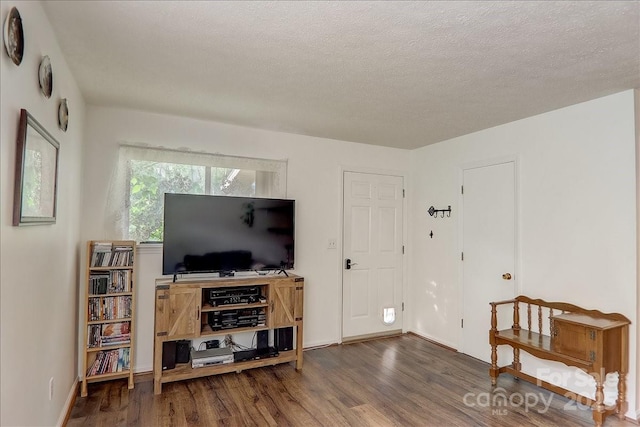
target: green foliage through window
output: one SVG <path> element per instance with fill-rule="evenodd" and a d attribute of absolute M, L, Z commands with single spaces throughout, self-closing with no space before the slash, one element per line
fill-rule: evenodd
<path fill-rule="evenodd" d="M 246 196 L 255 196 L 256 171 L 171 163 L 131 160 L 129 164 L 129 203 L 128 210 L 129 238 L 138 241 L 161 241 L 163 237 L 163 223 L 164 193 L 208 194 Z"/>

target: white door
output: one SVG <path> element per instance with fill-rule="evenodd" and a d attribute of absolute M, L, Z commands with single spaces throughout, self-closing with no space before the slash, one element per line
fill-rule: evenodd
<path fill-rule="evenodd" d="M 489 336 L 491 313 L 489 302 L 510 299 L 516 295 L 515 256 L 516 229 L 515 214 L 515 162 L 503 163 L 463 170 L 462 215 L 463 267 L 463 352 L 481 360 L 490 362 Z M 501 311 L 499 328 L 509 328 L 512 323 L 512 313 Z M 510 274 L 511 278 L 503 278 L 503 274 Z M 500 356 L 501 362 L 506 360 Z"/>
<path fill-rule="evenodd" d="M 394 176 L 344 172 L 343 262 L 343 338 L 351 338 L 366 335 L 382 334 L 402 329 L 402 289 L 403 255 L 402 227 L 403 215 L 403 177 Z"/>

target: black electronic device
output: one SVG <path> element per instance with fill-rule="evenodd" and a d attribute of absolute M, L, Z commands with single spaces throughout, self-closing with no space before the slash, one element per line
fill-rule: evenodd
<path fill-rule="evenodd" d="M 162 343 L 162 370 L 167 370 L 174 369 L 176 365 L 176 341 L 166 341 Z"/>
<path fill-rule="evenodd" d="M 175 363 L 187 363 L 190 361 L 191 341 L 189 340 L 180 340 L 176 342 L 176 352 Z"/>
<path fill-rule="evenodd" d="M 208 312 L 207 318 L 207 322 L 214 332 L 215 331 L 226 329 L 243 328 L 247 327 L 266 326 L 266 310 L 262 307 L 260 308 L 256 308 L 218 311 Z"/>
<path fill-rule="evenodd" d="M 287 351 L 293 349 L 293 327 L 287 327 L 285 328 L 279 328 L 274 330 L 274 342 L 275 346 L 278 351 Z"/>
<path fill-rule="evenodd" d="M 285 270 L 294 268 L 294 226 L 295 200 L 165 193 L 164 210 L 163 261 L 163 274 L 172 275 L 187 273 L 225 272 L 255 270 Z"/>
<path fill-rule="evenodd" d="M 257 360 L 266 358 L 275 357 L 279 355 L 278 350 L 273 347 L 268 347 L 264 349 L 254 349 L 239 351 L 233 353 L 234 358 L 234 362 L 239 362 L 253 360 Z"/>
<path fill-rule="evenodd" d="M 257 349 L 260 350 L 267 349 L 269 346 L 269 331 L 267 330 L 263 330 L 261 331 L 257 331 Z"/>
<path fill-rule="evenodd" d="M 217 340 L 209 340 L 205 342 L 206 349 L 219 348 L 219 344 L 220 344 L 219 340 L 215 339 Z"/>

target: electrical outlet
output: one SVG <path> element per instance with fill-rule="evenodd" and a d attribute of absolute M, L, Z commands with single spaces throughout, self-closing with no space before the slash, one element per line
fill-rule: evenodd
<path fill-rule="evenodd" d="M 54 385 L 54 377 L 51 377 L 49 383 L 49 400 L 51 400 L 53 399 Z"/>
<path fill-rule="evenodd" d="M 328 241 L 328 249 L 336 249 L 337 247 L 337 239 L 333 238 L 330 238 Z"/>

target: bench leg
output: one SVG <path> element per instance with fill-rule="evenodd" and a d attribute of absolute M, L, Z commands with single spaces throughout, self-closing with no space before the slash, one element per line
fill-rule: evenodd
<path fill-rule="evenodd" d="M 593 419 L 596 427 L 601 427 L 603 423 L 605 411 L 604 399 L 603 384 L 603 379 L 600 375 L 596 379 L 596 384 L 595 403 L 592 410 L 593 412 Z"/>
<path fill-rule="evenodd" d="M 521 370 L 520 355 L 520 349 L 515 347 L 513 349 L 513 363 L 512 365 L 514 370 L 519 371 Z"/>
<path fill-rule="evenodd" d="M 616 402 L 617 416 L 620 420 L 625 420 L 625 415 L 628 409 L 628 403 L 626 400 L 626 372 L 620 371 L 618 373 L 619 376 L 618 381 L 618 397 Z"/>
<path fill-rule="evenodd" d="M 497 382 L 497 378 L 499 374 L 499 370 L 497 364 L 497 347 L 496 345 L 492 343 L 491 346 L 491 367 L 489 371 L 491 379 L 491 382 L 492 386 L 495 386 Z"/>
<path fill-rule="evenodd" d="M 489 341 L 491 348 L 491 367 L 489 371 L 491 379 L 492 386 L 495 386 L 497 382 L 497 378 L 499 373 L 497 363 L 497 355 L 496 334 L 498 333 L 497 326 L 497 311 L 496 304 L 491 303 L 491 328 L 489 332 Z"/>

